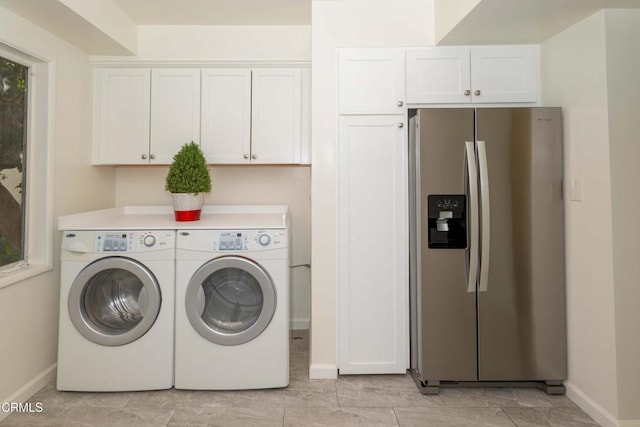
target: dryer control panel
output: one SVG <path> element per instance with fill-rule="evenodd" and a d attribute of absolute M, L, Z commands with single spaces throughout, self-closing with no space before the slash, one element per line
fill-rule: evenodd
<path fill-rule="evenodd" d="M 227 250 L 230 251 L 241 251 L 247 249 L 247 243 L 248 235 L 240 232 L 220 232 L 218 240 L 218 250 L 223 251 Z"/>
<path fill-rule="evenodd" d="M 178 249 L 194 250 L 198 251 L 233 253 L 280 249 L 288 247 L 288 239 L 286 229 L 271 229 L 267 230 L 182 230 L 178 231 L 177 246 Z"/>
<path fill-rule="evenodd" d="M 245 230 L 243 231 L 221 231 L 213 233 L 213 250 L 224 251 L 253 251 L 257 250 L 278 248 L 286 246 L 286 232 L 283 230 Z"/>

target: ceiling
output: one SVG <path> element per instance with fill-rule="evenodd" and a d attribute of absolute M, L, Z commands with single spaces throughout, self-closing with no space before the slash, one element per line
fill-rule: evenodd
<path fill-rule="evenodd" d="M 440 45 L 489 44 L 516 44 L 541 43 L 563 30 L 604 8 L 640 8 L 640 0 L 479 0 L 455 26 L 437 40 Z M 449 3 L 455 0 L 440 0 Z M 456 0 L 459 5 L 462 0 Z"/>
<path fill-rule="evenodd" d="M 137 25 L 311 25 L 311 0 L 112 0 L 112 2 L 128 15 Z"/>
<path fill-rule="evenodd" d="M 225 25 L 229 26 L 290 25 L 311 25 L 311 0 L 0 0 L 0 7 L 4 7 L 87 52 L 94 55 L 135 55 L 137 48 L 137 27 L 151 25 Z"/>
<path fill-rule="evenodd" d="M 0 7 L 4 7 L 93 55 L 135 55 L 137 48 L 137 27 L 151 25 L 311 25 L 311 0 L 0 0 Z M 453 22 L 453 26 L 437 36 L 436 42 L 440 45 L 540 43 L 564 29 L 605 7 L 618 8 L 640 8 L 640 0 L 435 0 L 437 13 L 439 4 L 443 8 L 468 10 Z M 361 0 L 364 6 L 367 0 Z"/>

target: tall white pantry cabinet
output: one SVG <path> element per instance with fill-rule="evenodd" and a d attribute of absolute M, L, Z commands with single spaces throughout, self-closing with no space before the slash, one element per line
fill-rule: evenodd
<path fill-rule="evenodd" d="M 400 49 L 343 49 L 338 52 L 339 129 L 338 142 L 338 335 L 339 339 L 338 366 L 340 374 L 405 373 L 408 366 L 408 276 L 407 147 L 404 102 L 404 51 Z"/>

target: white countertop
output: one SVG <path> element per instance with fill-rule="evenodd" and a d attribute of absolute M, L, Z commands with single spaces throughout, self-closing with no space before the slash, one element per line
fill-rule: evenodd
<path fill-rule="evenodd" d="M 244 206 L 204 206 L 202 210 L 201 219 L 197 221 L 175 221 L 173 206 L 130 206 L 93 211 L 58 217 L 58 230 L 150 230 L 211 229 L 233 230 L 238 229 L 285 229 L 288 224 L 288 207 L 283 205 L 248 205 Z"/>

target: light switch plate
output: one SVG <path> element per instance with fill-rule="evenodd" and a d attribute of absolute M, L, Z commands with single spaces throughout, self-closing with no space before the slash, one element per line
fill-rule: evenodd
<path fill-rule="evenodd" d="M 582 191 L 581 180 L 577 179 L 570 179 L 569 182 L 569 199 L 572 201 L 582 201 Z"/>

